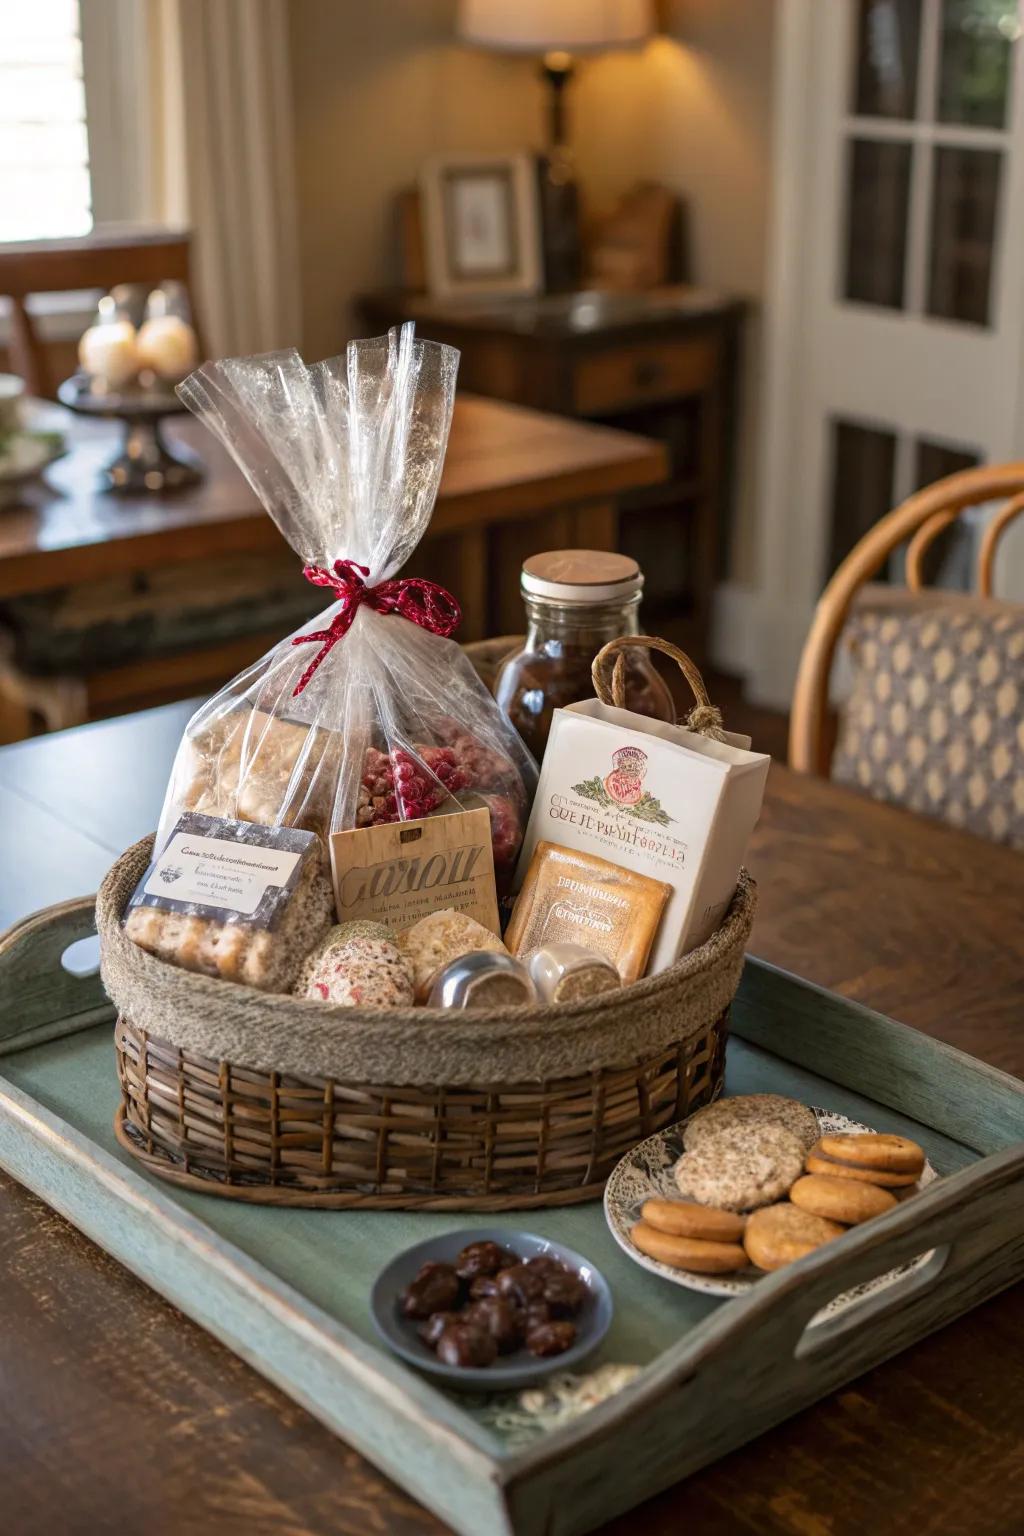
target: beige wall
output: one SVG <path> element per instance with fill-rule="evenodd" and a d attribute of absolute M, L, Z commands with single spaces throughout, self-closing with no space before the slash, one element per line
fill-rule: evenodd
<path fill-rule="evenodd" d="M 352 332 L 351 297 L 359 291 L 395 282 L 391 213 L 393 194 L 415 181 L 420 162 L 429 153 L 447 150 L 506 150 L 537 143 L 542 130 L 542 91 L 530 62 L 491 56 L 454 45 L 455 0 L 292 0 L 289 7 L 291 63 L 294 84 L 305 352 L 313 357 L 332 353 Z"/>
<path fill-rule="evenodd" d="M 333 352 L 352 330 L 351 295 L 395 280 L 389 199 L 411 182 L 424 155 L 444 149 L 505 149 L 540 143 L 545 99 L 530 62 L 466 51 L 453 43 L 455 0 L 290 0 L 290 40 L 295 99 L 305 349 L 310 356 Z M 695 280 L 758 300 L 762 294 L 770 153 L 772 53 L 775 0 L 669 0 L 661 6 L 665 32 L 642 50 L 583 61 L 571 91 L 571 123 L 583 196 L 590 209 L 606 206 L 635 179 L 659 179 L 689 198 Z M 753 579 L 754 458 L 760 330 L 755 306 L 748 334 L 733 575 L 742 580 Z"/>
<path fill-rule="evenodd" d="M 760 300 L 763 294 L 770 181 L 774 0 L 671 0 L 664 8 L 664 32 L 640 54 L 612 54 L 583 64 L 575 92 L 575 130 L 580 176 L 592 203 L 606 203 L 633 178 L 654 178 L 675 188 L 689 200 L 694 279 L 699 283 L 736 292 L 753 301 L 744 339 L 745 356 L 741 387 L 741 428 L 731 575 L 745 584 L 755 580 L 756 458 L 761 350 Z"/>

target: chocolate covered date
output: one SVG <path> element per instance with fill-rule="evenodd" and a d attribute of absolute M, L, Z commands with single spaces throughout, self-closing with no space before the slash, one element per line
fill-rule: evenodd
<path fill-rule="evenodd" d="M 453 1266 L 440 1263 L 430 1263 L 423 1266 L 418 1275 L 401 1294 L 401 1309 L 404 1316 L 413 1319 L 427 1319 L 435 1312 L 451 1310 L 457 1305 L 460 1295 L 460 1282 Z"/>
<path fill-rule="evenodd" d="M 565 1318 L 575 1316 L 583 1306 L 587 1293 L 584 1283 L 574 1274 L 565 1271 L 548 1273 L 544 1279 L 543 1298 L 550 1308 L 552 1317 Z"/>
<path fill-rule="evenodd" d="M 567 1321 L 553 1321 L 537 1325 L 527 1334 L 526 1345 L 529 1352 L 536 1356 L 544 1358 L 559 1355 L 569 1349 L 575 1341 L 576 1331 L 574 1324 Z"/>
<path fill-rule="evenodd" d="M 490 1276 L 496 1274 L 499 1270 L 513 1266 L 518 1262 L 516 1257 L 492 1241 L 481 1241 L 469 1245 L 460 1252 L 455 1262 L 456 1273 L 465 1281 L 471 1281 L 479 1276 Z"/>
<path fill-rule="evenodd" d="M 493 1296 L 469 1304 L 461 1315 L 467 1321 L 486 1330 L 494 1340 L 500 1354 L 506 1354 L 516 1350 L 523 1341 L 523 1313 L 508 1300 L 499 1296 Z"/>
<path fill-rule="evenodd" d="M 460 1314 L 455 1311 L 440 1311 L 432 1314 L 417 1330 L 421 1339 L 431 1349 L 435 1348 L 442 1334 L 447 1327 L 460 1321 Z"/>
<path fill-rule="evenodd" d="M 466 1368 L 479 1368 L 489 1366 L 497 1356 L 498 1348 L 494 1338 L 487 1330 L 470 1322 L 457 1322 L 445 1328 L 438 1341 L 436 1351 L 439 1360 L 446 1364 Z"/>
<path fill-rule="evenodd" d="M 520 1263 L 500 1272 L 497 1278 L 498 1293 L 526 1307 L 530 1302 L 543 1299 L 545 1276 L 528 1265 Z"/>

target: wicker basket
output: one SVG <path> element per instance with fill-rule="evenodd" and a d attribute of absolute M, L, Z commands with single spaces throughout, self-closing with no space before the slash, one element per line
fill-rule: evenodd
<path fill-rule="evenodd" d="M 183 1186 L 246 1201 L 298 1206 L 497 1210 L 572 1203 L 596 1197 L 618 1159 L 634 1144 L 713 1098 L 721 1089 L 729 1002 L 736 989 L 754 912 L 754 884 L 744 872 L 726 920 L 710 941 L 665 971 L 612 995 L 560 1007 L 446 1015 L 393 1009 L 388 1016 L 268 994 L 167 966 L 130 942 L 120 927 L 125 904 L 150 857 L 151 839 L 124 854 L 105 879 L 97 904 L 105 985 L 121 1014 L 115 1036 L 122 1099 L 116 1126 L 119 1141 L 153 1171 Z M 326 1049 L 334 1067 L 328 1074 L 308 1075 L 301 1064 L 322 1058 Z M 240 1033 L 247 1044 L 224 1059 L 224 1042 Z"/>
<path fill-rule="evenodd" d="M 744 870 L 721 928 L 705 944 L 664 971 L 610 995 L 564 1006 L 441 1014 L 411 1008 L 374 1012 L 267 994 L 165 965 L 126 939 L 121 923 L 126 903 L 151 859 L 152 838 L 125 852 L 103 882 L 96 905 L 104 983 L 120 1014 L 115 1036 L 122 1100 L 115 1125 L 119 1141 L 155 1173 L 184 1186 L 245 1201 L 294 1206 L 495 1210 L 575 1203 L 597 1197 L 617 1161 L 635 1144 L 708 1102 L 722 1090 L 729 1005 L 737 989 L 755 906 L 755 886 Z M 630 637 L 609 643 L 594 660 L 597 693 L 623 703 L 625 675 L 621 650 L 634 645 L 652 646 L 674 657 L 690 683 L 706 728 L 721 725 L 697 670 L 677 648 L 657 639 Z M 475 668 L 489 685 L 515 636 L 466 646 Z"/>

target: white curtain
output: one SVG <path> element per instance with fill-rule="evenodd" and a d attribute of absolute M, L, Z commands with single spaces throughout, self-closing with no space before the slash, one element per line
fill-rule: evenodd
<path fill-rule="evenodd" d="M 301 323 L 291 93 L 288 62 L 287 0 L 150 0 L 150 78 L 153 119 L 154 201 L 163 222 L 190 226 L 193 232 L 195 297 L 206 350 L 211 357 L 258 353 L 299 344 Z"/>

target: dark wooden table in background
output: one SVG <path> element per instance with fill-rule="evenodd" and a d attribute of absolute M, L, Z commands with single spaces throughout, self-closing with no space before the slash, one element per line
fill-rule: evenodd
<path fill-rule="evenodd" d="M 12 1181 L 0 1176 L 0 1528 L 6 1536 L 192 1536 L 441 1536 L 441 1525 L 351 1450 Z M 605 1536 L 741 1536 L 1014 1536 L 1024 1530 L 1024 1287 L 1015 1288 L 605 1529 Z M 776 767 L 750 862 L 760 884 L 760 910 L 751 947 L 755 953 L 914 1025 L 1005 1069 L 1024 1075 L 1024 858 Z M 0 927 L 40 905 L 91 889 L 116 853 L 155 824 L 169 763 L 189 709 L 180 705 L 0 750 Z"/>
<path fill-rule="evenodd" d="M 623 492 L 663 481 L 669 460 L 663 446 L 642 437 L 460 393 L 456 403 L 444 470 L 426 543 L 457 540 L 459 552 L 448 578 L 458 588 L 466 617 L 464 640 L 521 626 L 518 593 L 505 568 L 534 521 L 540 520 L 531 549 L 552 547 L 551 538 L 611 549 L 617 535 L 616 498 Z M 195 419 L 174 417 L 165 428 L 169 440 L 179 441 L 201 456 L 207 473 L 200 485 L 169 496 L 116 495 L 97 488 L 97 473 L 118 447 L 120 426 L 47 411 L 44 424 L 65 429 L 70 452 L 24 491 L 24 504 L 6 510 L 0 520 L 0 599 L 162 565 L 246 552 L 285 550 L 279 532 L 225 449 Z M 514 622 L 500 614 L 486 627 L 493 597 L 487 572 L 499 564 L 504 588 L 516 599 Z"/>
<path fill-rule="evenodd" d="M 65 430 L 69 452 L 23 490 L 22 502 L 0 515 L 0 604 L 32 594 L 55 593 L 55 617 L 0 614 L 0 743 L 33 735 L 38 715 L 55 728 L 210 691 L 263 654 L 282 637 L 281 623 L 271 626 L 263 608 L 265 593 L 290 571 L 301 599 L 305 591 L 299 563 L 226 450 L 192 417 L 171 419 L 166 434 L 200 454 L 207 473 L 200 484 L 166 496 L 113 494 L 98 488 L 98 473 L 120 443 L 120 424 L 72 417 L 56 408 L 40 408 L 36 423 Z M 524 616 L 516 576 L 527 555 L 559 547 L 617 548 L 621 495 L 657 485 L 668 473 L 668 454 L 663 445 L 637 435 L 462 394 L 457 399 L 438 497 L 426 538 L 403 569 L 440 582 L 457 593 L 463 610 L 462 640 L 521 631 Z M 84 675 L 63 676 L 61 665 L 30 666 L 7 665 L 4 630 L 60 628 L 65 591 L 85 588 L 93 611 L 104 610 L 115 628 L 144 604 L 150 575 L 166 603 L 169 583 L 183 609 L 209 605 L 209 569 L 220 570 L 237 606 L 247 579 L 252 585 L 234 627 L 221 627 L 213 611 L 206 629 L 193 618 L 184 641 L 169 640 L 139 655 L 116 646 L 112 658 L 104 663 L 102 636 Z M 311 588 L 308 601 L 286 630 L 317 610 Z"/>

